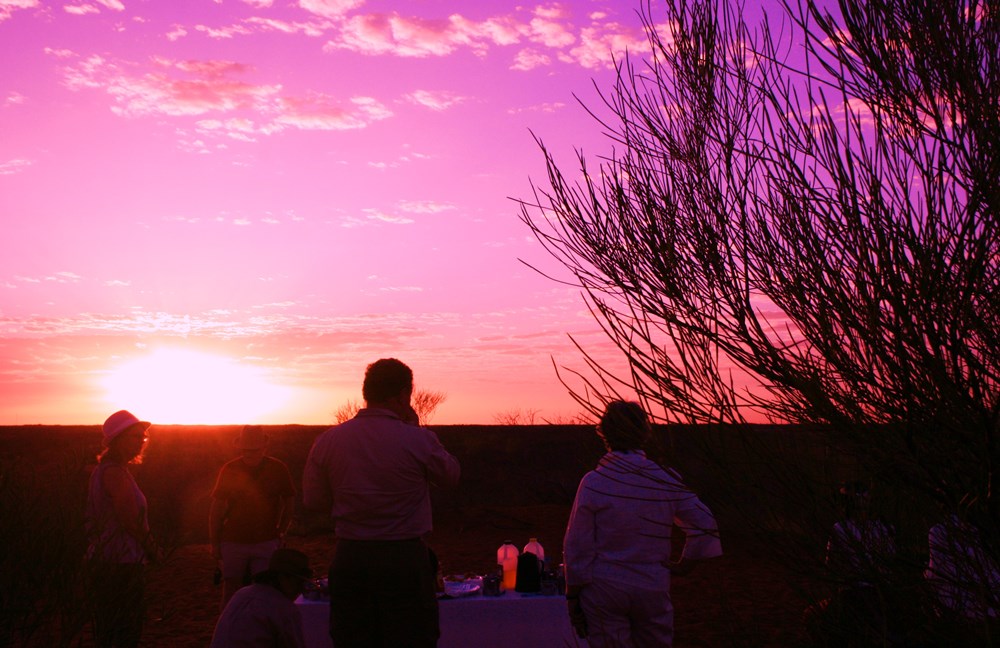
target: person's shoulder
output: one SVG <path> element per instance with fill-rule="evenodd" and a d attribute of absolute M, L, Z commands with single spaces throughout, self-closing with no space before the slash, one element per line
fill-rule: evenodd
<path fill-rule="evenodd" d="M 284 471 L 288 470 L 287 464 L 283 461 L 273 456 L 268 455 L 263 458 L 263 460 L 268 467 L 275 470 Z"/>
<path fill-rule="evenodd" d="M 241 457 L 238 457 L 228 460 L 221 466 L 220 471 L 224 471 L 239 470 L 244 464 Z"/>

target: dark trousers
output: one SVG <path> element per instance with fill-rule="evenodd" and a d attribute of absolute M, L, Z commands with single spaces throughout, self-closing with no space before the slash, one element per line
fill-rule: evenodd
<path fill-rule="evenodd" d="M 94 635 L 96 646 L 103 648 L 133 648 L 139 645 L 145 614 L 144 594 L 145 588 L 144 565 L 136 563 L 112 563 L 92 561 L 88 564 L 88 580 L 94 618 Z"/>
<path fill-rule="evenodd" d="M 329 571 L 330 609 L 330 633 L 335 648 L 428 648 L 436 646 L 440 634 L 432 554 L 421 539 L 399 541 L 370 541 L 338 540 Z"/>

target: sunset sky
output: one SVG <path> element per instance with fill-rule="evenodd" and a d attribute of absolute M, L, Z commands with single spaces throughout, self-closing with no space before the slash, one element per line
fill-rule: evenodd
<path fill-rule="evenodd" d="M 417 387 L 446 393 L 433 423 L 492 423 L 498 413 L 522 410 L 550 419 L 568 418 L 579 411 L 557 380 L 551 362 L 581 366 L 568 334 L 589 345 L 604 342 L 577 291 L 540 276 L 518 260 L 555 269 L 519 218 L 515 198 L 531 198 L 530 179 L 544 185 L 545 168 L 532 131 L 573 168 L 573 146 L 593 155 L 609 150 L 598 126 L 573 97 L 598 107 L 594 84 L 609 89 L 613 80 L 612 56 L 647 51 L 636 2 L 583 0 L 538 4 L 491 1 L 257 0 L 0 0 L 0 209 L 3 231 L 0 259 L 0 424 L 97 424 L 119 407 L 160 423 L 330 423 L 336 407 L 359 396 L 364 366 L 378 357 L 397 356 L 415 369 Z"/>

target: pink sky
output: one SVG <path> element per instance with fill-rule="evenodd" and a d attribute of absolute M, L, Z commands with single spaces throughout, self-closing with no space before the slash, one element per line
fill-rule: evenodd
<path fill-rule="evenodd" d="M 232 0 L 141 1 L 137 0 L 0 0 L 0 212 L 4 222 L 0 263 L 0 424 L 97 424 L 118 407 L 162 423 L 330 423 L 334 409 L 359 395 L 364 366 L 378 357 L 396 356 L 414 368 L 417 387 L 446 393 L 433 423 L 492 423 L 499 412 L 534 410 L 547 419 L 569 418 L 579 410 L 556 379 L 550 360 L 581 366 L 567 333 L 588 344 L 604 341 L 576 291 L 543 278 L 518 260 L 554 267 L 523 225 L 512 197 L 529 198 L 529 178 L 544 183 L 544 162 L 529 129 L 571 164 L 573 145 L 593 155 L 609 146 L 573 95 L 598 105 L 592 82 L 611 87 L 611 55 L 647 50 L 635 3 L 606 0 L 529 4 L 496 1 Z"/>

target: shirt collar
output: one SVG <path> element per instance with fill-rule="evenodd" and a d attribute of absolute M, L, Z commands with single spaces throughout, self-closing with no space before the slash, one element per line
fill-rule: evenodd
<path fill-rule="evenodd" d="M 395 412 L 389 409 L 373 407 L 366 407 L 358 411 L 357 417 L 387 417 L 402 420 L 400 416 Z"/>

